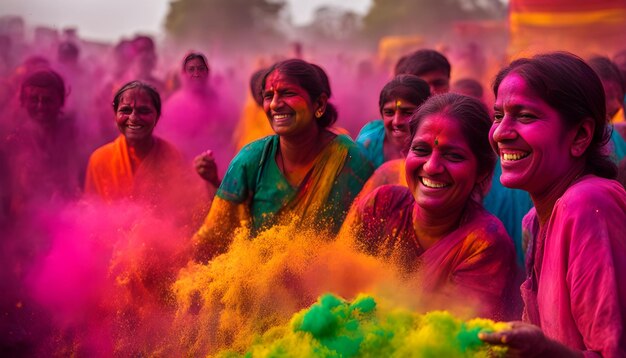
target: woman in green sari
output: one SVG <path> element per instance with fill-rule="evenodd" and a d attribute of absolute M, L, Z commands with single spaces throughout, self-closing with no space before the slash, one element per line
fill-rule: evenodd
<path fill-rule="evenodd" d="M 232 161 L 220 185 L 205 221 L 194 237 L 198 258 L 205 260 L 225 250 L 232 239 L 233 232 L 239 227 L 245 226 L 249 228 L 253 237 L 261 231 L 277 224 L 296 224 L 334 233 L 338 231 L 353 200 L 373 171 L 373 167 L 355 143 L 348 136 L 335 134 L 327 129 L 337 120 L 337 112 L 334 106 L 328 102 L 331 92 L 327 75 L 319 66 L 300 60 L 292 59 L 273 64 L 263 78 L 260 89 L 263 100 L 263 107 L 275 134 L 251 143 L 242 149 Z"/>

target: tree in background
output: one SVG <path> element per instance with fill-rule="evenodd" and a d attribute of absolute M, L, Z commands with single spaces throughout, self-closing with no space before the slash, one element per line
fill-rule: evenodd
<path fill-rule="evenodd" d="M 313 20 L 307 28 L 311 35 L 320 37 L 331 40 L 343 40 L 350 39 L 359 33 L 362 28 L 362 18 L 355 12 L 334 6 L 321 6 L 314 11 Z"/>
<path fill-rule="evenodd" d="M 418 34 L 427 36 L 440 34 L 450 29 L 453 22 L 467 20 L 505 19 L 506 14 L 506 5 L 500 0 L 372 0 L 372 5 L 364 20 L 364 35 L 370 37 L 375 41 L 385 35 L 399 35 Z"/>
<path fill-rule="evenodd" d="M 263 40 L 275 37 L 279 35 L 278 27 L 285 4 L 283 0 L 173 0 L 170 4 L 170 8 L 166 18 L 165 25 L 168 35 L 178 42 L 187 43 L 196 43 L 200 42 L 219 46 L 223 48 L 240 48 L 247 45 L 254 46 Z"/>

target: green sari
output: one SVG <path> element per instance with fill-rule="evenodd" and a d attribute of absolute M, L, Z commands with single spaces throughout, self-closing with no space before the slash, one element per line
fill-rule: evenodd
<path fill-rule="evenodd" d="M 244 203 L 248 205 L 252 220 L 251 227 L 253 235 L 276 224 L 286 224 L 285 220 L 297 219 L 301 224 L 311 225 L 320 229 L 328 229 L 335 233 L 338 231 L 352 202 L 373 171 L 373 167 L 357 145 L 346 135 L 338 135 L 318 155 L 312 168 L 299 186 L 295 187 L 291 185 L 280 171 L 275 160 L 280 138 L 276 134 L 251 143 L 243 148 L 232 161 L 216 194 L 222 199 L 239 204 Z"/>

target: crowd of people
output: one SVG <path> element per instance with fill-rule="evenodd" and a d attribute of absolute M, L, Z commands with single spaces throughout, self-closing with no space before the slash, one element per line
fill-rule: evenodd
<path fill-rule="evenodd" d="M 211 64 L 202 52 L 184 54 L 173 79 L 163 80 L 154 75 L 157 55 L 155 43 L 149 36 L 139 36 L 114 46 L 114 68 L 98 82 L 86 75 L 77 63 L 79 47 L 70 41 L 59 44 L 57 60 L 40 56 L 29 56 L 4 73 L 0 113 L 0 226 L 5 241 L 17 236 L 39 210 L 77 201 L 134 202 L 153 214 L 171 218 L 188 233 L 189 259 L 204 263 L 227 251 L 235 233 L 245 229 L 251 240 L 274 225 L 294 225 L 349 240 L 356 250 L 393 263 L 402 274 L 417 282 L 418 295 L 428 309 L 453 309 L 512 323 L 509 330 L 479 335 L 487 343 L 509 347 L 509 354 L 556 356 L 598 355 L 608 357 L 626 357 L 626 159 L 626 67 L 606 57 L 582 58 L 567 52 L 553 52 L 517 59 L 503 66 L 493 82 L 494 107 L 489 109 L 480 80 L 466 78 L 451 82 L 451 65 L 445 55 L 432 49 L 420 49 L 399 58 L 392 75 L 369 105 L 378 107 L 379 120 L 368 112 L 344 125 L 341 108 L 335 104 L 329 75 L 322 64 L 295 58 L 282 59 L 250 73 L 249 94 L 242 90 L 235 99 L 211 79 Z M 4 344 L 17 352 L 24 341 L 9 327 L 25 317 L 13 314 L 20 292 L 3 299 L 2 315 L 8 317 Z M 22 280 L 21 258 L 6 261 L 15 282 Z M 350 131 L 356 121 L 363 128 L 358 132 Z"/>

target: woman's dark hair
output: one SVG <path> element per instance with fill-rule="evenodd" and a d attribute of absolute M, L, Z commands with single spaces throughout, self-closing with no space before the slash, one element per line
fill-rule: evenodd
<path fill-rule="evenodd" d="M 326 94 L 329 99 L 332 95 L 328 78 L 325 72 L 320 66 L 298 59 L 290 59 L 276 63 L 269 68 L 262 79 L 260 89 L 264 88 L 268 76 L 276 70 L 303 88 L 308 94 L 312 101 L 316 101 L 322 94 Z M 319 128 L 327 128 L 336 122 L 338 115 L 336 108 L 331 103 L 327 102 L 325 111 L 317 121 Z"/>
<path fill-rule="evenodd" d="M 436 71 L 443 71 L 450 78 L 451 65 L 445 56 L 435 50 L 427 49 L 420 49 L 408 55 L 401 57 L 396 64 L 394 71 L 394 75 L 405 74 L 411 74 L 416 76 L 420 76 L 426 73 Z"/>
<path fill-rule="evenodd" d="M 65 102 L 66 90 L 63 78 L 55 71 L 48 69 L 41 70 L 38 70 L 26 76 L 21 85 L 20 94 L 20 100 L 24 102 L 25 88 L 28 87 L 33 87 L 50 88 L 57 94 L 61 101 L 61 105 L 63 106 Z"/>
<path fill-rule="evenodd" d="M 137 89 L 141 90 L 148 94 L 154 106 L 157 113 L 157 117 L 160 117 L 161 113 L 161 99 L 159 94 L 157 90 L 152 86 L 144 82 L 135 80 L 127 83 L 118 90 L 114 96 L 113 103 L 113 108 L 115 112 L 117 112 L 122 94 L 128 90 Z"/>
<path fill-rule="evenodd" d="M 207 68 L 208 70 L 209 68 L 208 62 L 204 54 L 197 52 L 192 52 L 188 54 L 187 54 L 184 59 L 182 65 L 182 69 L 184 72 L 186 68 L 186 64 L 190 61 L 194 59 L 200 59 Z"/>
<path fill-rule="evenodd" d="M 266 68 L 255 71 L 252 75 L 251 74 L 249 85 L 250 90 L 254 100 L 260 106 L 264 105 L 263 104 L 262 87 L 261 83 L 264 77 L 267 72 Z"/>
<path fill-rule="evenodd" d="M 432 96 L 428 99 L 422 105 L 411 117 L 409 122 L 411 138 L 413 138 L 423 120 L 428 116 L 441 114 L 457 120 L 469 146 L 477 161 L 479 175 L 485 175 L 485 179 L 477 185 L 480 189 L 479 195 L 480 199 L 486 194 L 485 191 L 491 181 L 497 158 L 489 142 L 489 133 L 491 126 L 491 121 L 489 113 L 486 106 L 478 99 L 471 97 L 454 93 L 446 93 Z"/>
<path fill-rule="evenodd" d="M 499 72 L 494 82 L 493 90 L 496 97 L 498 89 L 504 78 L 513 73 L 521 77 L 537 96 L 558 112 L 565 125 L 571 128 L 581 123 L 587 118 L 592 118 L 595 122 L 593 137 L 589 146 L 586 151 L 586 171 L 605 178 L 615 178 L 617 174 L 617 167 L 611 160 L 604 147 L 610 139 L 611 128 L 607 125 L 608 121 L 606 113 L 604 88 L 600 79 L 593 69 L 578 56 L 565 52 L 554 52 L 516 60 Z"/>
<path fill-rule="evenodd" d="M 407 74 L 403 74 L 395 77 L 383 87 L 380 93 L 379 100 L 379 109 L 381 113 L 384 105 L 391 100 L 400 98 L 409 102 L 419 107 L 430 95 L 430 89 L 428 83 L 416 76 Z"/>

